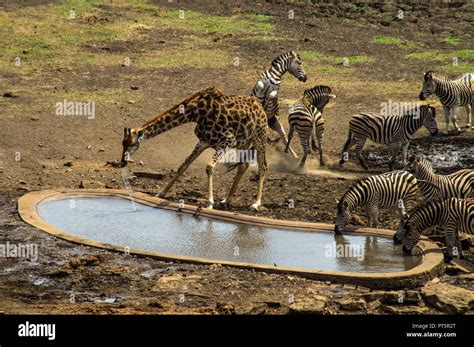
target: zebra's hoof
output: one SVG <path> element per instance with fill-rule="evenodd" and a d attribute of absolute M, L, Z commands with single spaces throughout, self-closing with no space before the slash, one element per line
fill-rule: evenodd
<path fill-rule="evenodd" d="M 322 162 L 320 162 L 320 166 L 322 167 L 326 167 L 324 166 L 326 165 L 324 161 Z"/>
<path fill-rule="evenodd" d="M 339 165 L 342 166 L 343 166 L 343 165 L 345 162 L 342 158 L 339 162 Z"/>
<path fill-rule="evenodd" d="M 471 126 L 470 122 L 469 124 L 468 122 L 465 126 L 465 128 L 470 128 Z"/>
<path fill-rule="evenodd" d="M 159 198 L 165 198 L 166 197 L 166 193 L 162 192 L 161 191 L 158 195 Z"/>
<path fill-rule="evenodd" d="M 226 200 L 227 199 L 224 199 L 219 202 L 219 207 L 223 209 L 227 209 L 229 204 L 228 203 Z"/>

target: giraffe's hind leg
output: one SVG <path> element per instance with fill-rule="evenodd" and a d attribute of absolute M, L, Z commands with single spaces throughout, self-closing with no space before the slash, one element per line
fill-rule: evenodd
<path fill-rule="evenodd" d="M 208 178 L 208 204 L 207 208 L 212 209 L 214 204 L 213 185 L 213 175 L 215 167 L 219 160 L 224 156 L 228 149 L 234 145 L 236 141 L 225 141 L 217 146 L 216 150 L 211 160 L 206 167 L 206 171 Z"/>
<path fill-rule="evenodd" d="M 168 183 L 161 191 L 159 194 L 159 197 L 163 198 L 167 195 L 166 194 L 170 189 L 179 177 L 186 171 L 189 166 L 203 151 L 209 147 L 209 144 L 206 142 L 200 141 L 195 147 L 192 153 L 191 154 L 183 163 L 179 168 L 177 172 L 171 179 Z"/>
<path fill-rule="evenodd" d="M 226 198 L 221 201 L 222 206 L 228 206 L 231 202 L 236 190 L 239 183 L 243 175 L 248 168 L 249 166 L 249 162 L 245 162 L 238 165 L 237 173 L 234 179 L 233 183 L 229 192 Z"/>
<path fill-rule="evenodd" d="M 266 177 L 267 167 L 265 148 L 266 135 L 261 137 L 258 141 L 255 141 L 254 146 L 257 151 L 257 157 L 259 177 L 257 196 L 257 200 L 251 207 L 251 209 L 256 210 L 261 206 L 263 191 L 264 182 Z"/>

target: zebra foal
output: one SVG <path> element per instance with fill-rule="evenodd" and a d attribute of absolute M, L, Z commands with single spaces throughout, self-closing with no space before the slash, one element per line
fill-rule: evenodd
<path fill-rule="evenodd" d="M 305 89 L 302 102 L 291 106 L 288 121 L 289 125 L 288 140 L 285 151 L 287 153 L 295 131 L 298 133 L 304 152 L 303 156 L 299 164 L 300 168 L 304 167 L 307 155 L 311 153 L 311 149 L 319 151 L 320 165 L 324 167 L 323 150 L 324 118 L 322 116 L 324 108 L 331 99 L 335 99 L 336 95 L 331 93 L 331 88 L 327 86 L 316 86 L 310 89 Z"/>

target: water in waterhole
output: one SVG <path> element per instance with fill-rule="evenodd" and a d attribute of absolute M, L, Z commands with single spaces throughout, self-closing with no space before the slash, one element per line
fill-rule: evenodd
<path fill-rule="evenodd" d="M 312 232 L 255 226 L 238 223 L 231 223 L 203 217 L 194 217 L 190 214 L 155 208 L 125 199 L 108 197 L 80 197 L 46 201 L 37 206 L 40 216 L 51 225 L 79 237 L 132 249 L 203 258 L 306 269 L 372 273 L 404 271 L 413 268 L 421 262 L 420 257 L 404 256 L 401 247 L 393 245 L 391 238 L 361 235 L 335 235 L 331 232 Z"/>

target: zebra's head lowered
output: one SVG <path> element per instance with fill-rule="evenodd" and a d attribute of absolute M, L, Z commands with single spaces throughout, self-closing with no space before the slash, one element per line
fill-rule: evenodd
<path fill-rule="evenodd" d="M 277 70 L 281 75 L 288 71 L 289 72 L 300 81 L 306 82 L 307 78 L 306 72 L 304 71 L 299 54 L 293 51 L 288 52 L 283 54 L 278 57 L 272 61 L 272 67 Z"/>
<path fill-rule="evenodd" d="M 314 106 L 322 113 L 324 108 L 331 99 L 335 99 L 337 95 L 330 93 L 332 92 L 330 87 L 322 85 L 319 85 L 312 88 L 304 90 L 303 103 L 310 104 Z"/>
<path fill-rule="evenodd" d="M 423 126 L 430 132 L 431 136 L 435 136 L 438 135 L 438 129 L 436 119 L 436 108 L 429 105 L 420 105 L 419 108 L 418 112 L 419 112 L 423 122 Z"/>
<path fill-rule="evenodd" d="M 351 220 L 351 214 L 348 202 L 343 198 L 339 201 L 337 201 L 337 211 L 334 232 L 337 234 L 342 234 L 346 226 Z"/>
<path fill-rule="evenodd" d="M 399 240 L 400 239 L 403 246 L 402 249 L 405 254 L 411 254 L 416 245 L 420 240 L 421 236 L 417 229 L 413 226 L 408 215 L 406 213 L 402 218 L 399 229 L 397 232 Z M 395 235 L 394 240 L 395 242 Z"/>
<path fill-rule="evenodd" d="M 433 79 L 434 75 L 434 71 L 429 71 L 424 74 L 424 77 L 422 89 L 419 95 L 419 99 L 422 100 L 426 100 L 430 95 L 434 93 L 434 83 Z"/>
<path fill-rule="evenodd" d="M 137 130 L 128 128 L 124 128 L 124 135 L 122 143 L 123 148 L 121 162 L 121 167 L 126 166 L 129 160 L 131 155 L 137 151 L 144 137 L 143 130 Z"/>

